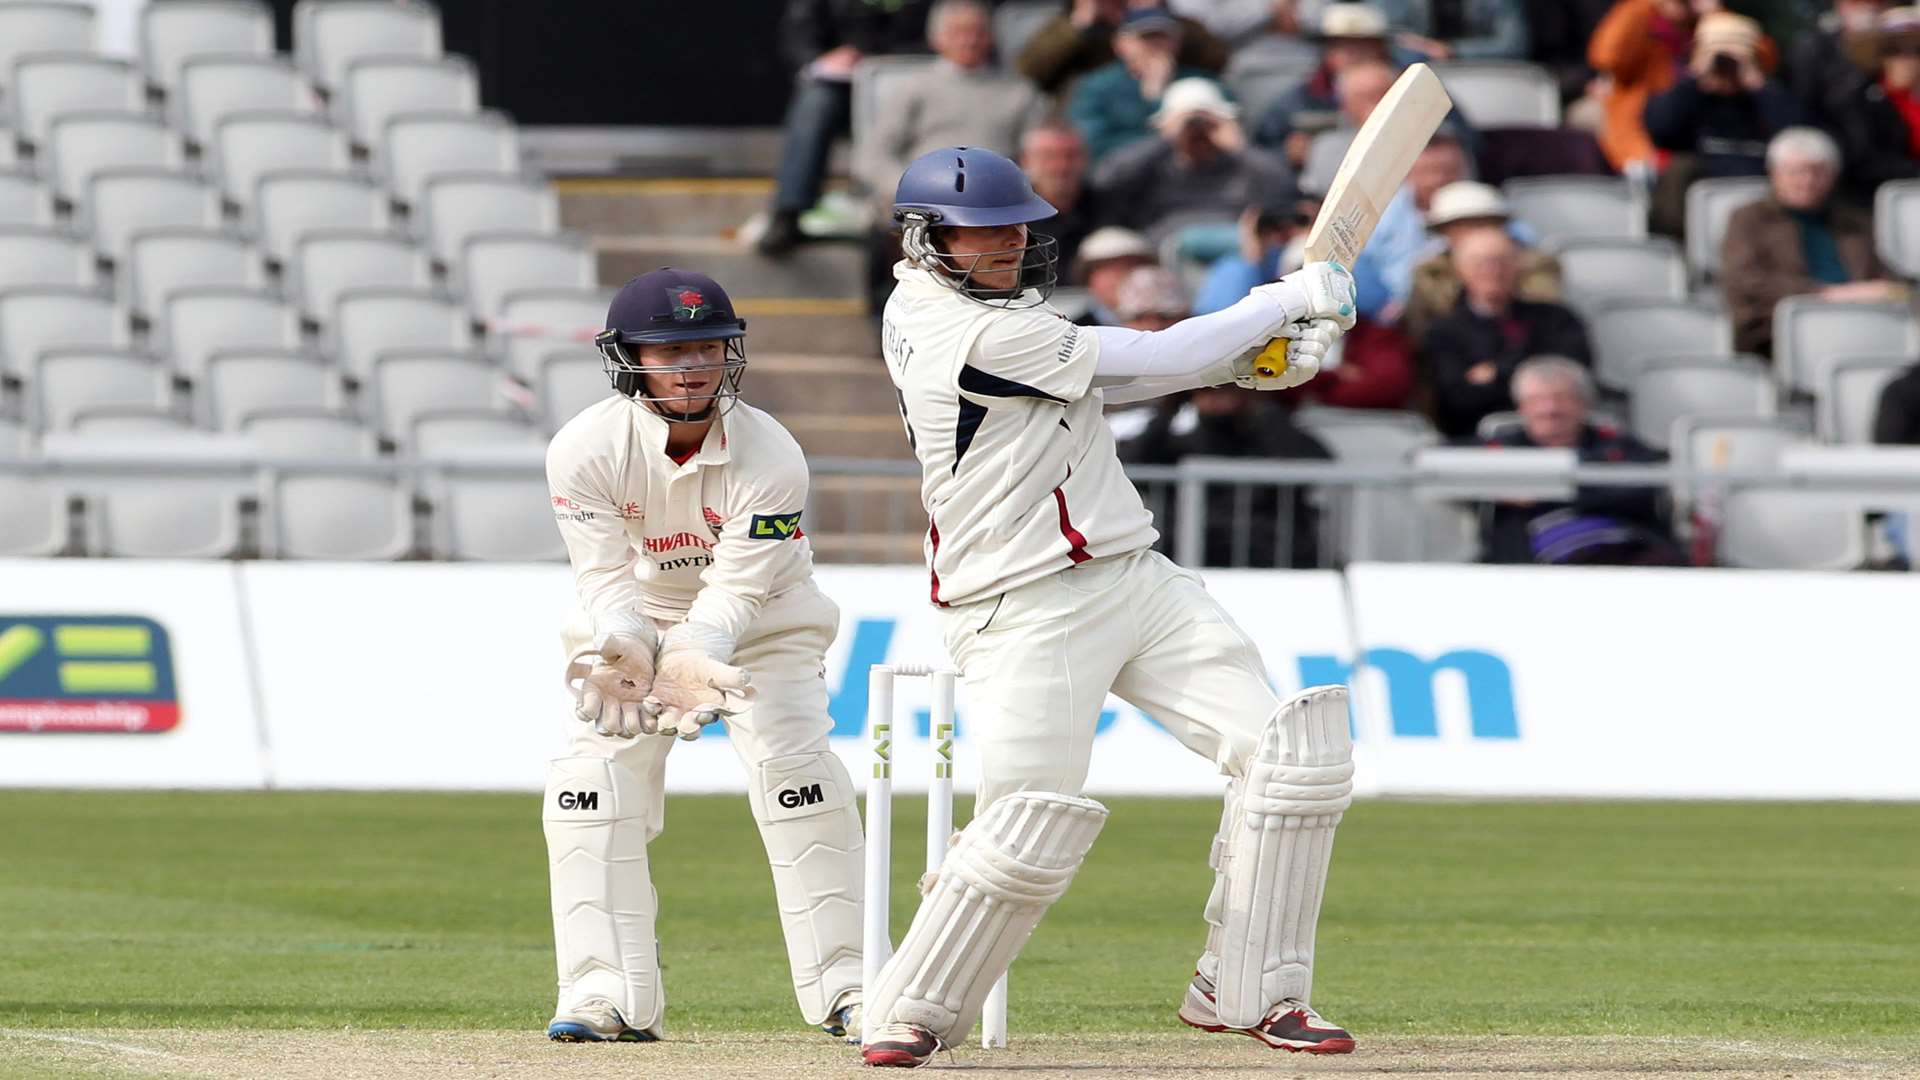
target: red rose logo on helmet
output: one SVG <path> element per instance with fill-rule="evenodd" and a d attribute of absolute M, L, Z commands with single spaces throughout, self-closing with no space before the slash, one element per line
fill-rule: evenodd
<path fill-rule="evenodd" d="M 668 290 L 670 299 L 673 305 L 673 316 L 676 321 L 690 321 L 702 318 L 712 310 L 699 290 L 686 288 L 674 288 Z"/>

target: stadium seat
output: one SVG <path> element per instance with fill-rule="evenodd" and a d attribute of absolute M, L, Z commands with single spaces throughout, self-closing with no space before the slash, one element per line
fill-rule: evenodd
<path fill-rule="evenodd" d="M 259 180 L 269 172 L 292 169 L 344 172 L 353 168 L 352 156 L 345 139 L 323 116 L 286 111 L 243 111 L 226 116 L 216 125 L 214 142 L 218 161 L 218 174 L 224 194 L 232 203 L 245 209 L 251 208 Z"/>
<path fill-rule="evenodd" d="M 366 178 L 348 173 L 305 169 L 269 170 L 258 181 L 253 208 L 256 236 L 267 257 L 282 264 L 292 257 L 302 237 L 320 229 L 348 229 L 379 232 L 392 232 L 393 222 L 390 201 L 378 186 Z"/>
<path fill-rule="evenodd" d="M 450 56 L 431 59 L 381 55 L 354 61 L 347 70 L 345 86 L 338 97 L 337 118 L 358 144 L 370 148 L 377 146 L 390 119 L 405 113 L 477 113 L 480 107 L 478 76 L 471 61 L 464 57 Z"/>
<path fill-rule="evenodd" d="M 364 230 L 323 229 L 308 232 L 295 248 L 294 260 L 289 264 L 294 294 L 304 315 L 317 322 L 324 322 L 341 296 L 349 289 L 364 288 L 424 289 L 432 285 L 432 274 L 425 253 L 393 234 Z"/>
<path fill-rule="evenodd" d="M 1515 177 L 1502 186 L 1515 218 L 1534 228 L 1544 242 L 1596 239 L 1633 239 L 1646 236 L 1647 206 L 1627 181 L 1614 177 L 1574 176 Z"/>
<path fill-rule="evenodd" d="M 536 391 L 549 427 L 556 430 L 581 411 L 613 394 L 602 358 L 592 352 L 584 352 L 576 347 L 552 350 L 540 362 Z"/>
<path fill-rule="evenodd" d="M 59 347 L 42 352 L 30 387 L 36 399 L 35 414 L 41 430 L 66 430 L 80 411 L 99 407 L 128 406 L 163 409 L 170 405 L 172 386 L 168 371 L 148 355 L 129 350 Z"/>
<path fill-rule="evenodd" d="M 1816 393 L 1825 387 L 1827 374 L 1836 360 L 1847 357 L 1920 356 L 1920 325 L 1916 324 L 1912 311 L 1906 304 L 1864 304 L 1826 300 L 1814 295 L 1788 297 L 1774 307 L 1774 366 L 1783 390 Z"/>
<path fill-rule="evenodd" d="M 182 69 L 191 59 L 208 55 L 269 57 L 274 51 L 273 15 L 267 5 L 256 0 L 166 0 L 160 3 L 148 3 L 141 9 L 140 38 L 141 64 L 150 83 L 171 93 L 182 78 Z"/>
<path fill-rule="evenodd" d="M 1410 498 L 1406 491 L 1385 487 L 1372 487 L 1346 491 L 1326 491 L 1326 504 L 1332 517 L 1346 526 L 1338 541 L 1338 555 L 1348 560 L 1413 561 L 1463 561 L 1473 559 L 1477 548 L 1472 514 L 1454 504 Z M 1437 444 L 1440 439 L 1425 417 L 1409 412 L 1314 407 L 1298 409 L 1295 419 L 1300 428 L 1321 441 L 1339 462 L 1351 465 L 1393 467 L 1407 464 L 1416 449 Z"/>
<path fill-rule="evenodd" d="M 0 290 L 39 285 L 92 286 L 95 281 L 95 258 L 88 244 L 63 231 L 46 227 L 12 226 L 0 228 Z"/>
<path fill-rule="evenodd" d="M 75 204 L 83 200 L 93 176 L 105 169 L 130 167 L 177 168 L 185 163 L 179 140 L 160 120 L 132 112 L 81 112 L 63 114 L 51 124 L 47 144 L 49 162 L 46 169 L 54 194 Z"/>
<path fill-rule="evenodd" d="M 196 380 L 206 374 L 208 362 L 218 352 L 240 349 L 292 349 L 301 344 L 299 320 L 293 310 L 273 293 L 262 290 L 217 286 L 176 290 L 166 306 L 166 353 L 175 371 Z"/>
<path fill-rule="evenodd" d="M 339 407 L 339 377 L 311 354 L 296 348 L 240 348 L 217 351 L 209 358 L 198 403 L 203 419 L 216 430 L 239 431 L 246 418 L 254 414 L 289 409 L 333 410 Z"/>
<path fill-rule="evenodd" d="M 321 115 L 322 107 L 314 89 L 291 63 L 281 57 L 215 55 L 198 57 L 185 64 L 178 88 L 170 99 L 174 122 L 194 144 L 209 150 L 213 147 L 219 124 L 227 118 L 245 112 L 266 110 L 284 113 Z"/>
<path fill-rule="evenodd" d="M 1885 181 L 1875 190 L 1874 217 L 1876 248 L 1881 260 L 1900 276 L 1911 279 L 1920 276 L 1920 180 Z"/>
<path fill-rule="evenodd" d="M 31 430 L 20 420 L 0 417 L 0 461 L 17 461 L 27 458 L 33 451 L 33 440 Z"/>
<path fill-rule="evenodd" d="M 240 238 L 218 230 L 175 228 L 160 228 L 137 233 L 130 244 L 127 271 L 124 278 L 135 315 L 146 317 L 157 340 L 166 340 L 163 332 L 168 301 L 178 290 L 211 286 L 256 289 L 266 286 L 266 276 L 256 252 Z"/>
<path fill-rule="evenodd" d="M 431 349 L 464 352 L 473 345 L 471 322 L 463 308 L 437 292 L 426 290 L 378 289 L 350 289 L 338 296 L 329 330 L 330 349 L 345 372 L 361 381 L 369 380 L 381 355 L 403 349 Z"/>
<path fill-rule="evenodd" d="M 472 354 L 444 350 L 410 349 L 386 352 L 377 360 L 370 385 L 373 407 L 368 414 L 375 416 L 379 430 L 397 443 L 411 434 L 415 421 L 423 415 L 447 411 L 476 412 L 500 411 L 501 400 L 498 371 Z"/>
<path fill-rule="evenodd" d="M 0 4 L 0 94 L 12 94 L 11 78 L 17 62 L 28 54 L 51 52 L 93 52 L 97 50 L 94 9 L 91 3 L 50 0 L 10 0 Z"/>
<path fill-rule="evenodd" d="M 1555 249 L 1568 302 L 1590 322 L 1604 305 L 1626 301 L 1684 301 L 1687 297 L 1688 272 L 1678 244 L 1661 236 L 1632 239 L 1590 239 L 1567 241 Z"/>
<path fill-rule="evenodd" d="M 69 547 L 67 511 L 68 497 L 65 492 L 37 476 L 0 470 L 0 557 L 35 557 L 59 555 Z"/>
<path fill-rule="evenodd" d="M 1672 437 L 1674 421 L 1689 416 L 1772 418 L 1776 408 L 1776 392 L 1768 370 L 1755 358 L 1673 359 L 1652 360 L 1634 376 L 1630 401 L 1631 430 L 1634 436 L 1655 449 L 1665 449 Z"/>
<path fill-rule="evenodd" d="M 1489 61 L 1446 61 L 1431 65 L 1460 113 L 1476 128 L 1520 127 L 1556 128 L 1561 124 L 1560 90 L 1556 79 L 1545 69 L 1531 62 Z"/>
<path fill-rule="evenodd" d="M 29 172 L 0 169 L 0 226 L 21 225 L 43 226 L 52 224 L 53 218 L 50 194 Z"/>
<path fill-rule="evenodd" d="M 1914 366 L 1915 358 L 1911 356 L 1838 358 L 1827 369 L 1827 384 L 1817 398 L 1816 429 L 1822 441 L 1843 444 L 1868 444 L 1873 442 L 1873 428 L 1881 396 L 1886 384 Z"/>
<path fill-rule="evenodd" d="M 392 477 L 360 473 L 301 472 L 279 474 L 275 482 L 267 517 L 273 554 L 283 558 L 372 561 L 401 559 L 413 550 L 412 498 L 406 488 Z"/>
<path fill-rule="evenodd" d="M 1724 355 L 1732 352 L 1732 327 L 1721 311 L 1685 301 L 1634 301 L 1604 306 L 1588 326 L 1593 347 L 1595 378 L 1603 388 L 1621 393 L 1630 389 L 1636 375 L 1648 360 L 1659 357 Z"/>
<path fill-rule="evenodd" d="M 423 201 L 415 206 L 421 220 L 415 231 L 425 240 L 431 253 L 449 267 L 456 267 L 466 240 L 483 233 L 523 231 L 557 233 L 560 223 L 558 199 L 550 185 L 497 174 L 441 174 L 426 185 Z"/>
<path fill-rule="evenodd" d="M 299 0 L 294 11 L 294 44 L 296 58 L 324 89 L 342 88 L 349 66 L 357 60 L 375 56 L 402 56 L 435 59 L 443 54 L 440 14 L 433 6 L 414 0 Z"/>
<path fill-rule="evenodd" d="M 144 82 L 130 63 L 88 52 L 36 53 L 21 57 L 12 71 L 12 95 L 10 101 L 16 133 L 29 144 L 44 145 L 54 118 L 64 114 L 93 111 L 139 113 L 146 107 Z"/>
<path fill-rule="evenodd" d="M 415 418 L 408 445 L 417 456 L 432 457 L 474 450 L 513 449 L 542 450 L 549 441 L 540 429 L 519 418 L 495 412 L 438 411 L 425 413 Z"/>
<path fill-rule="evenodd" d="M 92 439 L 142 440 L 171 436 L 190 436 L 197 434 L 189 419 L 169 405 L 121 404 L 92 406 L 76 411 L 67 427 L 67 434 Z"/>
<path fill-rule="evenodd" d="M 1811 441 L 1806 433 L 1779 419 L 1770 420 L 1750 417 L 1730 418 L 1707 416 L 1687 416 L 1674 421 L 1667 451 L 1677 472 L 1706 471 L 1744 473 L 1776 470 L 1782 449 Z M 1695 496 L 1693 482 L 1683 477 L 1672 483 L 1677 519 L 1687 518 Z"/>
<path fill-rule="evenodd" d="M 36 370 L 39 357 L 49 349 L 61 347 L 101 347 L 118 350 L 131 344 L 129 321 L 107 296 L 91 288 L 67 285 L 22 287 L 0 291 L 0 372 L 23 378 Z"/>
<path fill-rule="evenodd" d="M 449 559 L 513 562 L 562 561 L 568 557 L 564 542 L 554 524 L 549 492 L 543 477 L 448 467 L 436 487 L 436 521 L 439 552 Z"/>
<path fill-rule="evenodd" d="M 121 266 L 127 261 L 132 236 L 142 231 L 166 227 L 217 229 L 224 224 L 219 192 L 191 172 L 145 167 L 104 169 L 94 174 L 83 209 L 97 252 Z"/>
<path fill-rule="evenodd" d="M 326 410 L 304 409 L 287 409 L 256 412 L 242 420 L 239 432 L 269 458 L 306 458 L 318 461 L 371 460 L 379 455 L 378 437 L 352 417 Z"/>
<path fill-rule="evenodd" d="M 237 554 L 242 543 L 241 500 L 258 495 L 258 481 L 251 448 L 220 437 L 182 427 L 162 426 L 163 416 L 108 416 L 105 423 L 88 423 L 66 443 L 150 460 L 152 467 L 136 475 L 91 477 L 74 483 L 86 500 L 86 548 L 90 553 L 130 558 L 222 558 Z M 169 470 L 165 461 L 174 454 L 191 459 L 192 466 Z"/>
<path fill-rule="evenodd" d="M 447 113 L 414 113 L 397 116 L 388 122 L 376 158 L 388 189 L 397 198 L 411 205 L 423 198 L 426 183 L 435 176 L 450 173 L 495 173 L 517 175 L 523 170 L 517 128 L 499 113 L 485 112 L 474 115 Z"/>
<path fill-rule="evenodd" d="M 459 259 L 468 309 L 480 320 L 489 321 L 499 317 L 509 296 L 518 291 L 536 289 L 592 289 L 597 282 L 597 266 L 592 252 L 578 237 L 512 233 L 490 233 L 469 237 Z"/>
<path fill-rule="evenodd" d="M 559 290 L 527 290 L 514 293 L 506 301 L 499 317 L 489 327 L 501 361 L 511 373 L 531 385 L 538 381 L 542 359 L 563 347 L 577 354 L 594 355 L 592 340 L 604 327 L 610 299 L 596 291 L 563 289 Z"/>
<path fill-rule="evenodd" d="M 1845 570 L 1858 568 L 1866 559 L 1866 528 L 1863 513 L 1854 499 L 1803 491 L 1745 490 L 1730 493 L 1724 501 L 1716 548 L 1717 561 L 1722 565 L 1760 569 Z"/>
<path fill-rule="evenodd" d="M 1727 223 L 1734 211 L 1767 195 L 1769 191 L 1768 182 L 1763 176 L 1700 179 L 1688 187 L 1685 198 L 1685 225 L 1687 258 L 1696 282 L 1704 284 L 1717 277 Z"/>

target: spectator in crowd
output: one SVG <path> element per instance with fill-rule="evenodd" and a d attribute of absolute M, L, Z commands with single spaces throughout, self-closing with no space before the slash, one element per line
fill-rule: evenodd
<path fill-rule="evenodd" d="M 1462 287 L 1449 253 L 1458 237 L 1476 229 L 1490 228 L 1506 232 L 1519 246 L 1520 272 L 1517 294 L 1523 300 L 1558 303 L 1564 298 L 1557 258 L 1533 246 L 1536 239 L 1531 229 L 1511 217 L 1509 206 L 1499 189 L 1475 181 L 1463 180 L 1445 185 L 1432 197 L 1425 221 L 1434 236 L 1414 270 L 1408 300 L 1399 322 L 1405 334 L 1420 341 L 1434 321 L 1456 308 Z"/>
<path fill-rule="evenodd" d="M 1058 210 L 1057 215 L 1041 224 L 1039 230 L 1057 240 L 1060 265 L 1072 267 L 1083 243 L 1104 217 L 1088 182 L 1089 157 L 1084 139 L 1077 129 L 1063 119 L 1053 117 L 1029 129 L 1021 140 L 1019 162 L 1037 194 Z"/>
<path fill-rule="evenodd" d="M 1114 311 L 1123 327 L 1144 332 L 1155 332 L 1166 329 L 1188 317 L 1192 313 L 1178 279 L 1169 269 L 1156 265 L 1143 265 L 1131 269 L 1121 280 L 1117 290 Z"/>
<path fill-rule="evenodd" d="M 865 56 L 917 51 L 924 46 L 927 0 L 905 0 L 880 6 L 859 0 L 788 0 L 782 39 L 798 74 L 787 114 L 775 195 L 768 225 L 756 243 L 761 253 L 773 256 L 785 254 L 804 239 L 799 226 L 800 215 L 818 201 L 833 140 L 849 132 L 851 83 L 855 66 Z"/>
<path fill-rule="evenodd" d="M 1296 169 L 1304 165 L 1314 136 L 1338 126 L 1342 113 L 1335 83 L 1343 72 L 1362 63 L 1385 64 L 1388 56 L 1388 23 L 1379 9 L 1368 3 L 1329 3 L 1320 18 L 1321 60 L 1300 86 L 1278 98 L 1257 121 L 1254 138 L 1262 146 L 1281 150 Z"/>
<path fill-rule="evenodd" d="M 1361 312 L 1389 322 L 1399 320 L 1409 298 L 1415 267 L 1429 251 L 1430 237 L 1426 216 L 1438 191 L 1467 177 L 1468 162 L 1460 142 L 1442 128 L 1417 155 L 1405 181 L 1382 213 L 1373 236 L 1357 258 L 1353 271 L 1356 283 L 1356 305 Z"/>
<path fill-rule="evenodd" d="M 1429 61 L 1499 59 L 1525 59 L 1530 45 L 1528 24 L 1519 0 L 1375 0 L 1397 31 L 1393 41 L 1399 49 L 1417 59 Z"/>
<path fill-rule="evenodd" d="M 995 69 L 991 10 L 983 0 L 936 0 L 928 14 L 928 41 L 938 59 L 927 68 L 901 79 L 878 103 L 870 128 L 857 143 L 863 152 L 854 170 L 875 197 L 889 204 L 905 164 L 929 151 L 948 146 L 980 146 L 1011 157 L 1017 151 L 1022 133 L 1044 117 L 1047 103 L 1028 80 Z"/>
<path fill-rule="evenodd" d="M 1813 31 L 1801 35 L 1789 48 L 1786 72 L 1789 88 L 1802 103 L 1809 123 L 1833 130 L 1853 103 L 1873 82 L 1880 65 L 1880 15 L 1886 0 L 1834 0 L 1831 10 L 1823 14 Z"/>
<path fill-rule="evenodd" d="M 1831 138 L 1817 129 L 1796 126 L 1777 135 L 1766 149 L 1770 195 L 1731 214 L 1722 248 L 1721 283 L 1733 325 L 1736 350 L 1770 355 L 1774 307 L 1789 296 L 1814 294 L 1833 300 L 1873 302 L 1903 299 L 1907 289 L 1891 279 L 1876 254 L 1871 216 L 1832 198 L 1840 168 L 1839 150 Z"/>
<path fill-rule="evenodd" d="M 1135 269 L 1158 265 L 1157 251 L 1147 238 L 1134 231 L 1116 226 L 1103 226 L 1087 236 L 1081 245 L 1075 267 L 1075 279 L 1086 288 L 1091 297 L 1090 309 L 1079 321 L 1082 325 L 1124 325 L 1125 321 L 1118 313 L 1120 286 Z"/>
<path fill-rule="evenodd" d="M 1116 152 L 1096 168 L 1093 182 L 1112 221 L 1159 236 L 1197 222 L 1231 221 L 1247 205 L 1263 205 L 1291 198 L 1295 191 L 1293 175 L 1283 159 L 1262 149 L 1248 146 L 1238 122 L 1238 109 L 1224 97 L 1218 85 L 1209 79 L 1180 79 L 1167 89 L 1160 108 L 1152 117 L 1155 135 Z"/>
<path fill-rule="evenodd" d="M 1560 87 L 1563 102 L 1571 103 L 1582 98 L 1596 74 L 1588 59 L 1589 46 L 1600 24 L 1614 5 L 1613 0 L 1526 0 L 1526 15 L 1531 38 L 1530 58 L 1553 73 Z"/>
<path fill-rule="evenodd" d="M 1576 315 L 1564 306 L 1518 298 L 1520 263 L 1517 245 L 1500 229 L 1480 229 L 1458 236 L 1450 253 L 1463 290 L 1455 309 L 1434 323 L 1419 345 L 1433 380 L 1434 419 L 1439 432 L 1453 438 L 1472 436 L 1480 420 L 1491 413 L 1511 410 L 1515 406 L 1509 389 L 1512 376 L 1524 359 L 1547 354 L 1565 356 L 1587 365 L 1592 359 L 1585 329 Z"/>
<path fill-rule="evenodd" d="M 1483 559 L 1488 562 L 1605 565 L 1677 565 L 1682 561 L 1662 511 L 1658 489 L 1650 487 L 1588 486 L 1577 489 L 1571 502 L 1514 501 L 1495 504 L 1483 516 Z M 1489 446 L 1572 449 L 1581 463 L 1653 463 L 1664 457 L 1612 426 L 1594 424 L 1588 419 L 1596 391 L 1587 367 L 1566 357 L 1540 356 L 1524 361 L 1511 376 L 1511 395 L 1522 420 L 1519 428 L 1488 441 Z"/>
<path fill-rule="evenodd" d="M 1320 50 L 1306 28 L 1311 25 L 1303 20 L 1300 5 L 1291 0 L 1268 0 L 1260 4 L 1264 19 L 1235 50 L 1226 70 L 1225 79 L 1229 85 L 1244 89 L 1241 80 L 1267 75 L 1291 75 L 1295 84 L 1321 63 Z M 1258 113 L 1249 115 L 1256 121 L 1265 116 L 1263 107 Z M 1284 85 L 1276 88 L 1288 92 L 1295 90 L 1296 85 Z M 1247 100 L 1244 104 L 1251 107 L 1256 103 Z"/>
<path fill-rule="evenodd" d="M 1197 290 L 1193 305 L 1194 314 L 1206 314 L 1227 308 L 1250 293 L 1255 286 L 1279 280 L 1283 258 L 1291 246 L 1296 256 L 1317 210 L 1317 202 L 1302 198 L 1247 208 L 1237 222 L 1237 250 L 1212 261 Z"/>
<path fill-rule="evenodd" d="M 1157 0 L 1068 0 L 1066 12 L 1045 25 L 1028 41 L 1015 61 L 1016 69 L 1047 93 L 1065 100 L 1072 92 L 1076 82 L 1082 77 L 1111 63 L 1116 57 L 1115 37 L 1130 8 L 1153 7 Z M 1203 24 L 1191 18 L 1175 16 L 1179 25 L 1176 64 L 1179 69 L 1217 73 L 1225 69 L 1230 53 L 1228 45 L 1208 31 Z"/>
<path fill-rule="evenodd" d="M 1881 16 L 1880 60 L 1876 76 L 1855 78 L 1850 96 L 1832 102 L 1825 127 L 1838 133 L 1842 145 L 1843 173 L 1850 196 L 1862 205 L 1871 205 L 1875 191 L 1883 182 L 1920 177 L 1920 86 L 1920 7 L 1901 7 L 1888 10 Z"/>
<path fill-rule="evenodd" d="M 1588 48 L 1588 60 L 1600 77 L 1596 89 L 1602 99 L 1603 118 L 1598 140 L 1610 164 L 1619 171 L 1635 167 L 1651 171 L 1664 161 L 1647 130 L 1643 117 L 1650 98 L 1670 88 L 1685 72 L 1698 12 L 1719 10 L 1719 0 L 1618 0 L 1596 29 Z"/>
<path fill-rule="evenodd" d="M 1087 75 L 1075 88 L 1068 106 L 1068 117 L 1082 130 L 1096 165 L 1112 152 L 1151 136 L 1153 118 L 1160 109 L 1161 98 L 1175 82 L 1196 79 L 1210 83 L 1212 75 L 1201 69 L 1179 67 L 1176 58 L 1182 28 L 1163 8 L 1143 8 L 1129 11 L 1112 41 L 1117 60 Z"/>

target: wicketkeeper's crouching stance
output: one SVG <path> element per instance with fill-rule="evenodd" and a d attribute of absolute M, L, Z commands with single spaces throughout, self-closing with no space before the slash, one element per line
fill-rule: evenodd
<path fill-rule="evenodd" d="M 1336 827 L 1351 798 L 1351 747 L 1344 687 L 1313 687 L 1282 702 L 1270 688 L 1259 652 L 1193 574 L 1150 550 L 1158 534 L 1117 458 L 1102 406 L 1230 382 L 1254 389 L 1282 389 L 1312 378 L 1330 341 L 1353 321 L 1351 277 L 1338 264 L 1313 263 L 1224 310 L 1156 333 L 1075 326 L 1045 304 L 1055 277 L 1053 240 L 1029 235 L 1026 224 L 1054 216 L 1013 163 L 991 152 L 956 147 L 919 157 L 902 176 L 894 206 L 905 253 L 885 315 L 883 351 L 922 470 L 932 588 L 949 652 L 966 676 L 969 733 L 980 754 L 981 803 L 866 1002 L 863 1055 L 870 1065 L 915 1065 L 968 1034 L 991 987 L 1071 880 L 1107 816 L 1101 805 L 1082 796 L 1100 706 L 1109 690 L 1143 709 L 1229 778 L 1222 821 L 1210 855 L 1216 883 L 1204 913 L 1209 933 L 1178 1016 L 1196 1028 L 1247 1034 L 1274 1048 L 1350 1052 L 1354 1040 L 1309 1007 L 1315 931 Z M 1253 359 L 1272 338 L 1289 339 L 1286 367 L 1268 379 L 1254 374 Z"/>
<path fill-rule="evenodd" d="M 718 284 L 703 275 L 664 268 L 630 281 L 615 298 L 599 342 L 616 394 L 578 414 L 554 437 L 547 460 L 553 508 L 567 546 L 583 611 L 564 635 L 577 718 L 567 755 L 551 763 L 544 811 L 558 967 L 558 1004 L 548 1035 L 564 1041 L 654 1040 L 662 1034 L 665 1003 L 655 941 L 656 900 L 646 846 L 664 827 L 664 762 L 676 738 L 695 739 L 705 723 L 723 719 L 750 778 L 749 798 L 770 862 L 798 1000 L 805 1019 L 839 1036 L 859 1029 L 863 844 L 853 785 L 826 741 L 831 727 L 822 658 L 837 632 L 838 610 L 812 583 L 810 545 L 799 527 L 809 476 L 799 445 L 770 415 L 736 400 L 743 371 L 745 325 Z"/>

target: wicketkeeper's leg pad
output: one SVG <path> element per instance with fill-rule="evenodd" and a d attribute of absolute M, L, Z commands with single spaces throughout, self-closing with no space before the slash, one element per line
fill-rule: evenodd
<path fill-rule="evenodd" d="M 829 751 L 774 757 L 755 766 L 749 791 L 752 806 L 769 859 L 798 1002 L 806 1022 L 819 1025 L 861 985 L 862 964 L 864 844 L 853 784 L 841 760 Z"/>
<path fill-rule="evenodd" d="M 548 847 L 560 1010 L 595 997 L 612 1002 L 630 1027 L 660 1035 L 665 1003 L 658 965 L 655 925 L 657 904 L 647 861 L 650 798 L 631 769 L 605 757 L 570 757 L 550 762 L 543 823 Z"/>
<path fill-rule="evenodd" d="M 1107 810 L 1094 800 L 1045 792 L 1015 792 L 998 798 L 958 834 L 900 946 L 881 971 L 865 1005 L 865 1040 L 871 1040 L 883 1024 L 904 1023 L 926 1028 L 950 1046 L 964 1038 L 977 1021 L 989 991 L 1009 967 L 1049 907 L 1063 896 L 1107 818 Z"/>
<path fill-rule="evenodd" d="M 1216 884 L 1205 915 L 1212 928 L 1200 972 L 1215 982 L 1220 1021 L 1231 1027 L 1251 1027 L 1283 997 L 1309 1001 L 1315 934 L 1337 825 L 1351 802 L 1353 766 L 1346 687 L 1309 687 L 1281 704 L 1267 724 L 1243 776 L 1230 785 L 1220 833 L 1214 848 Z"/>

